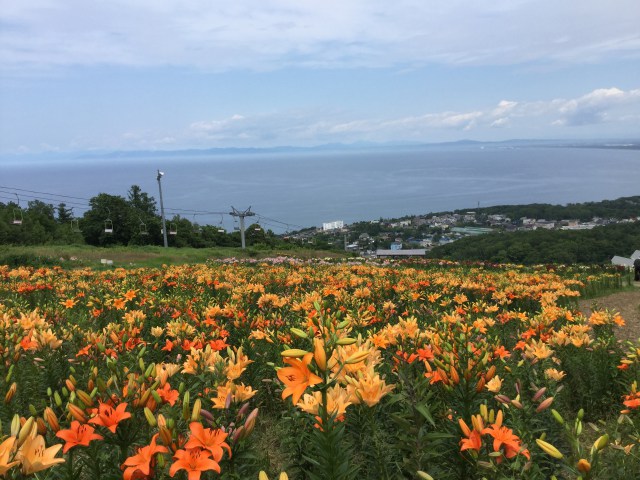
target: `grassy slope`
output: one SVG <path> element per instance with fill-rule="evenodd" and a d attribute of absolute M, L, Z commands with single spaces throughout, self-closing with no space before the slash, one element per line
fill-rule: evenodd
<path fill-rule="evenodd" d="M 104 248 L 81 245 L 72 246 L 68 245 L 56 246 L 49 245 L 45 246 L 3 246 L 0 260 L 2 264 L 2 257 L 17 256 L 25 256 L 47 258 L 59 260 L 61 265 L 69 266 L 69 263 L 79 266 L 88 266 L 97 267 L 101 265 L 100 260 L 105 259 L 113 260 L 115 267 L 155 267 L 164 264 L 179 264 L 202 263 L 209 259 L 236 258 L 258 258 L 275 257 L 280 255 L 301 258 L 340 258 L 348 256 L 340 252 L 319 251 L 303 249 L 291 250 L 259 250 L 221 247 L 217 248 L 200 249 L 190 248 L 164 248 L 157 246 L 131 247 L 116 247 Z"/>

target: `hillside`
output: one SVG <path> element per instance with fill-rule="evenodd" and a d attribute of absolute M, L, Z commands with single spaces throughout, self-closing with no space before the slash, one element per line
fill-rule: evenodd
<path fill-rule="evenodd" d="M 572 231 L 560 230 L 542 230 L 507 232 L 498 232 L 490 234 L 465 238 L 452 243 L 434 248 L 428 255 L 433 258 L 442 258 L 454 260 L 481 260 L 499 263 L 504 262 L 528 264 L 547 263 L 583 264 L 608 263 L 614 255 L 628 255 L 640 247 L 640 222 L 607 225 L 587 230 Z"/>

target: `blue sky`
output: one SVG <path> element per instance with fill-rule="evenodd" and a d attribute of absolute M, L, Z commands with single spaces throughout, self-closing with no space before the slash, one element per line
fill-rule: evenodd
<path fill-rule="evenodd" d="M 588 139 L 640 137 L 640 2 L 636 0 L 445 0 L 241 0 L 231 1 L 117 0 L 90 2 L 83 0 L 4 0 L 0 12 L 0 153 L 63 151 L 162 149 L 296 145 L 308 146 L 334 142 L 437 142 L 463 139 L 500 140 L 515 138 Z"/>

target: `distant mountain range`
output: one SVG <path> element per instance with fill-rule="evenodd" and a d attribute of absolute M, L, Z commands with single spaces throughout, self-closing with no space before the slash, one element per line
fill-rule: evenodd
<path fill-rule="evenodd" d="M 501 141 L 488 141 L 462 140 L 450 142 L 436 142 L 432 143 L 416 142 L 377 142 L 331 143 L 308 147 L 292 146 L 260 147 L 237 147 L 194 149 L 164 150 L 130 150 L 79 152 L 52 152 L 0 155 L 0 159 L 4 158 L 11 159 L 34 159 L 53 158 L 78 159 L 151 158 L 167 158 L 179 156 L 244 155 L 285 153 L 302 153 L 392 149 L 467 148 L 533 148 L 537 147 L 556 148 L 602 148 L 640 150 L 640 139 L 579 140 L 547 139 L 512 139 Z"/>

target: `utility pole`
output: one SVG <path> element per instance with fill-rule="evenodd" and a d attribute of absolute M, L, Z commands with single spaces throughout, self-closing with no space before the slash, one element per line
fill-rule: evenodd
<path fill-rule="evenodd" d="M 164 173 L 159 170 L 157 172 L 157 179 L 159 187 L 160 202 L 161 212 L 162 228 L 164 244 L 164 248 L 168 248 L 168 242 L 166 226 L 165 214 L 163 204 L 163 200 L 161 184 L 161 179 Z"/>
<path fill-rule="evenodd" d="M 250 207 L 243 211 L 239 211 L 232 206 L 232 210 L 229 214 L 234 217 L 239 217 L 240 221 L 241 243 L 241 248 L 244 249 L 246 248 L 245 239 L 245 229 L 244 218 L 247 217 L 253 216 L 256 214 L 250 211 Z"/>

